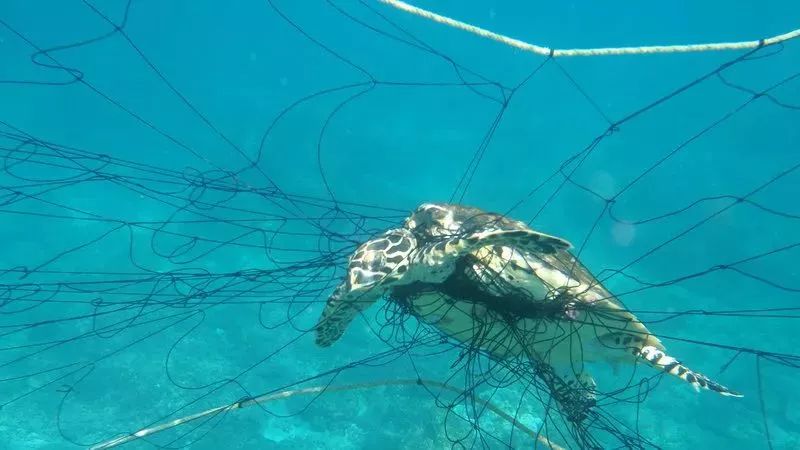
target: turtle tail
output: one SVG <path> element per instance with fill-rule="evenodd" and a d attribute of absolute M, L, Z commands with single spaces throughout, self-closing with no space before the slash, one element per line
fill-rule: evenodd
<path fill-rule="evenodd" d="M 652 367 L 677 377 L 683 380 L 693 386 L 698 392 L 701 388 L 713 391 L 724 396 L 739 397 L 743 397 L 743 395 L 713 381 L 704 375 L 693 371 L 685 366 L 677 360 L 655 347 L 651 346 L 645 346 L 640 349 L 635 349 L 634 354 L 642 359 Z"/>

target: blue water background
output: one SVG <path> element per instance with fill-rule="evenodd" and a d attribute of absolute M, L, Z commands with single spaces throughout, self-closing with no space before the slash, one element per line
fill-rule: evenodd
<path fill-rule="evenodd" d="M 324 51 L 285 21 L 265 2 L 133 1 L 125 30 L 138 47 L 187 99 L 252 159 L 272 119 L 295 100 L 323 89 L 370 81 L 367 75 L 341 60 L 346 59 L 381 81 L 459 82 L 451 64 L 375 34 L 320 1 L 275 1 L 275 5 L 303 31 L 341 56 Z M 175 386 L 201 386 L 236 374 L 263 358 L 268 359 L 238 381 L 252 393 L 266 391 L 386 349 L 360 319 L 335 347 L 324 350 L 286 324 L 268 330 L 258 322 L 281 324 L 287 309 L 223 304 L 97 363 L 60 410 L 58 431 L 56 415 L 62 396 L 53 385 L 3 409 L 0 416 L 0 449 L 60 449 L 97 441 L 151 423 L 204 391 Z M 448 201 L 499 108 L 463 87 L 377 86 L 340 109 L 325 128 L 330 113 L 360 88 L 343 90 L 300 105 L 281 120 L 266 140 L 259 166 L 286 192 L 326 198 L 320 166 L 336 199 L 408 210 L 425 201 Z M 599 112 L 616 121 L 736 56 L 731 53 L 582 58 L 559 61 L 596 107 L 551 63 L 516 93 L 466 192 L 464 203 L 504 212 L 610 126 Z M 124 39 L 118 36 L 87 46 L 52 53 L 66 66 L 78 68 L 93 86 L 200 154 L 192 155 L 80 84 L 57 86 L 0 84 L 0 119 L 39 138 L 174 170 L 242 167 L 248 162 L 202 122 L 167 88 Z M 419 1 L 415 4 L 533 43 L 564 48 L 748 40 L 785 32 L 800 25 L 800 4 L 794 1 L 633 3 L 613 2 L 510 2 L 472 1 Z M 762 360 L 759 386 L 754 356 L 743 355 L 722 374 L 718 372 L 734 353 L 694 343 L 666 340 L 674 355 L 747 395 L 739 400 L 695 392 L 673 380 L 663 380 L 639 410 L 639 432 L 665 448 L 767 448 L 758 393 L 761 389 L 774 448 L 797 448 L 800 422 L 797 372 Z M 306 408 L 309 398 L 274 403 L 265 407 L 277 416 L 303 411 L 284 419 L 255 408 L 233 413 L 191 448 L 443 448 L 443 415 L 428 394 L 412 388 L 377 388 L 369 391 L 323 395 Z M 688 146 L 616 201 L 615 215 L 634 221 L 682 208 L 702 196 L 742 195 L 798 162 L 799 113 L 760 99 Z M 574 178 L 602 195 L 609 197 L 670 151 L 751 97 L 713 79 L 624 124 L 589 157 Z M 732 262 L 799 240 L 797 221 L 764 213 L 748 205 L 738 205 L 632 266 L 627 272 L 655 283 Z M 631 310 L 747 309 L 797 305 L 797 297 L 731 271 L 719 271 L 701 278 L 624 297 Z M 515 85 L 531 72 L 543 59 L 366 2 L 441 52 L 503 85 Z M 34 266 L 113 227 L 111 223 L 2 214 L 0 267 Z M 685 213 L 649 225 L 627 226 L 602 219 L 581 253 L 592 270 L 621 267 L 731 202 L 724 199 L 703 203 Z M 656 334 L 794 354 L 799 344 L 792 319 L 689 316 L 651 325 Z M 42 49 L 82 40 L 110 31 L 110 26 L 79 1 L 12 1 L 0 3 L 0 16 Z M 122 230 L 47 267 L 54 270 L 131 272 L 135 263 L 163 272 L 177 267 L 151 253 L 147 232 Z M 175 209 L 100 181 L 57 191 L 48 198 L 81 210 L 130 221 L 167 220 Z M 536 218 L 533 226 L 581 245 L 606 204 L 569 184 Z M 30 64 L 31 46 L 0 26 L 0 80 L 67 81 L 69 75 Z M 730 80 L 758 91 L 797 71 L 800 44 L 790 42 L 777 57 L 740 64 L 730 72 Z M 157 328 L 140 327 L 123 337 L 84 339 L 23 365 L 10 365 L 4 378 L 75 360 L 75 354 L 102 355 Z M 258 249 L 229 246 L 191 263 L 217 273 L 273 266 Z M 752 197 L 772 209 L 799 213 L 800 175 L 793 173 Z M 741 266 L 782 284 L 800 288 L 795 250 Z M 354 369 L 334 381 L 414 377 L 406 359 L 384 366 Z M 13 335 L 8 346 L 89 331 L 92 324 L 84 321 Z M 185 410 L 184 414 L 242 398 L 243 390 L 232 385 Z M 512 212 L 519 219 L 532 219 L 557 184 L 550 184 Z M 357 1 L 333 3 L 380 29 L 392 29 Z M 85 305 L 33 310 L 28 321 L 91 312 Z M 237 231 L 213 225 L 186 225 L 182 231 L 231 240 Z M 314 249 L 316 237 L 279 237 L 282 247 Z M 0 386 L 4 398 L 37 384 L 27 378 Z M 116 1 L 95 5 L 119 23 L 126 2 Z M 794 81 L 774 92 L 779 97 L 798 104 L 800 84 Z M 272 212 L 263 199 L 244 195 L 235 205 Z M 68 215 L 64 210 L 32 201 L 17 209 Z M 622 276 L 611 280 L 612 290 L 625 291 L 638 285 Z M 512 410 L 517 406 L 513 391 L 497 394 L 498 403 Z M 310 327 L 322 308 L 316 304 L 297 321 Z M 269 187 L 264 177 L 251 171 L 244 177 L 250 186 Z M 598 377 L 610 387 L 626 384 L 601 370 Z M 430 363 L 429 373 L 444 373 L 445 365 Z M 490 420 L 485 426 L 506 429 L 504 421 Z M 633 407 L 614 408 L 631 420 Z M 16 324 L 22 316 L 11 315 L 2 324 Z M 0 185 L 20 183 L 0 177 Z M 314 231 L 296 224 L 296 232 Z M 152 448 L 137 442 L 129 448 Z"/>

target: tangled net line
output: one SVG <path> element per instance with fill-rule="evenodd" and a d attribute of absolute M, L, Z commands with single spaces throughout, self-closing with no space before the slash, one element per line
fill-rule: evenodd
<path fill-rule="evenodd" d="M 790 266 L 800 241 L 772 238 L 738 256 L 691 270 L 669 278 L 639 272 L 640 263 L 685 242 L 690 250 L 692 236 L 745 207 L 749 220 L 767 227 L 798 221 L 800 214 L 764 198 L 764 193 L 795 187 L 800 160 L 775 158 L 770 174 L 748 181 L 742 191 L 698 196 L 671 209 L 662 197 L 652 216 L 634 218 L 628 197 L 647 194 L 648 180 L 703 141 L 748 120 L 751 109 L 770 116 L 792 149 L 791 134 L 777 119 L 796 118 L 799 69 L 781 74 L 762 87 L 736 81 L 737 69 L 762 75 L 796 51 L 789 42 L 762 43 L 672 87 L 671 91 L 614 119 L 586 86 L 549 51 L 514 85 L 492 80 L 472 63 L 462 63 L 410 29 L 412 25 L 374 2 L 321 2 L 352 32 L 365 32 L 383 44 L 446 64 L 450 78 L 406 82 L 378 76 L 337 49 L 277 2 L 266 1 L 267 11 L 290 39 L 299 39 L 318 50 L 319 64 L 333 64 L 358 72 L 358 79 L 298 97 L 273 116 L 255 148 L 247 148 L 226 132 L 167 75 L 129 32 L 138 5 L 130 0 L 112 14 L 85 0 L 80 11 L 102 22 L 105 32 L 77 41 L 44 47 L 19 25 L 0 17 L 12 45 L 31 54 L 30 62 L 47 76 L 1 79 L 2 89 L 75 89 L 136 124 L 136 133 L 150 132 L 168 142 L 163 163 L 151 161 L 146 149 L 129 152 L 56 142 L 0 116 L 2 166 L 0 204 L 4 227 L 42 240 L 29 254 L 8 251 L 3 258 L 0 305 L 2 411 L 26 422 L 24 408 L 55 408 L 57 433 L 65 442 L 84 447 L 106 448 L 136 441 L 162 448 L 227 444 L 242 424 L 225 418 L 229 412 L 247 405 L 278 423 L 298 417 L 325 430 L 319 439 L 333 440 L 327 420 L 349 423 L 360 404 L 337 404 L 324 393 L 415 384 L 440 408 L 423 408 L 412 393 L 367 394 L 367 410 L 409 414 L 399 429 L 435 419 L 437 436 L 431 447 L 447 442 L 453 448 L 502 448 L 532 445 L 554 448 L 659 448 L 683 444 L 666 432 L 665 404 L 669 413 L 730 401 L 685 393 L 662 374 L 629 369 L 603 377 L 589 418 L 575 423 L 553 405 L 545 368 L 530 359 L 494 361 L 473 345 L 448 339 L 408 314 L 401 302 L 386 301 L 366 312 L 335 350 L 310 352 L 314 323 L 357 244 L 402 221 L 416 204 L 398 207 L 342 200 L 326 164 L 327 140 L 348 111 L 385 91 L 453 90 L 494 108 L 481 142 L 470 155 L 458 148 L 451 170 L 461 169 L 448 201 L 469 202 L 503 125 L 513 113 L 513 101 L 538 85 L 546 87 L 550 70 L 604 123 L 604 129 L 569 157 L 553 149 L 556 169 L 546 174 L 537 163 L 533 182 L 501 212 L 536 224 L 547 221 L 563 196 L 595 207 L 568 219 L 584 227 L 571 235 L 577 256 L 597 259 L 591 247 L 605 229 L 624 234 L 643 226 L 661 227 L 650 245 L 614 269 L 597 270 L 597 277 L 625 301 L 666 292 L 681 284 L 694 294 L 701 279 L 724 285 L 728 301 L 630 309 L 707 372 L 721 365 L 714 377 L 730 375 L 747 399 L 731 407 L 760 423 L 757 429 L 729 437 L 735 442 L 764 442 L 769 448 L 786 444 L 772 435 L 783 423 L 768 400 L 792 403 L 782 384 L 797 376 L 798 360 L 788 337 L 797 317 L 791 274 L 772 275 L 780 260 Z M 225 147 L 194 144 L 122 101 L 68 57 L 112 42 L 125 47 L 172 98 Z M 715 95 L 727 95 L 721 113 L 708 105 L 679 141 L 654 144 L 639 136 L 649 149 L 633 174 L 618 168 L 620 178 L 630 178 L 622 188 L 598 188 L 585 180 L 587 166 L 612 170 L 598 154 L 638 120 L 650 134 L 663 122 L 646 122 L 656 111 L 693 94 L 703 98 L 712 83 Z M 286 190 L 276 179 L 283 169 L 268 158 L 285 150 L 276 136 L 293 114 L 316 105 L 326 109 L 310 135 L 321 191 Z M 210 354 L 205 347 L 210 342 L 248 350 L 239 356 Z M 86 195 L 116 194 L 122 201 L 101 205 L 85 201 Z M 706 336 L 705 329 L 726 331 L 734 343 L 685 336 Z M 138 405 L 139 396 L 155 392 L 156 405 Z M 762 342 L 724 329 L 741 325 Z M 278 399 L 305 398 L 282 409 L 271 404 Z M 168 380 L 151 386 L 135 384 L 150 376 Z M 548 161 L 539 148 L 521 153 Z M 202 365 L 222 358 L 227 370 Z M 425 430 L 395 440 L 424 439 Z M 155 212 L 133 220 L 147 206 Z M 489 412 L 506 421 L 492 423 Z M 361 170 L 357 159 L 348 170 Z"/>

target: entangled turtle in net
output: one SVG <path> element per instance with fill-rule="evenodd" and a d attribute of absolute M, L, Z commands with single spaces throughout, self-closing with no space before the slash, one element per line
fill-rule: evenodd
<path fill-rule="evenodd" d="M 516 248 L 535 253 L 553 251 L 554 246 L 570 245 L 564 241 L 515 224 L 498 221 L 494 224 L 485 223 L 472 227 L 462 226 L 449 230 L 433 228 L 444 224 L 449 227 L 452 221 L 442 220 L 424 227 L 417 226 L 414 218 L 422 219 L 427 211 L 426 203 L 407 219 L 403 227 L 391 229 L 360 245 L 350 257 L 344 281 L 334 291 L 328 300 L 316 328 L 316 344 L 325 347 L 329 346 L 341 336 L 350 322 L 361 312 L 395 287 L 417 283 L 441 284 L 454 273 L 456 263 L 471 253 L 494 244 L 512 245 Z M 436 234 L 424 234 L 429 231 Z"/>
<path fill-rule="evenodd" d="M 355 316 L 384 295 L 402 304 L 414 315 L 449 336 L 500 359 L 526 357 L 552 372 L 554 381 L 549 387 L 555 392 L 568 386 L 584 393 L 579 398 L 590 401 L 595 384 L 583 364 L 589 362 L 605 362 L 613 365 L 643 363 L 681 379 L 697 389 L 707 389 L 725 396 L 742 396 L 688 368 L 666 352 L 664 345 L 572 255 L 570 242 L 529 229 L 526 224 L 475 208 L 458 205 L 428 203 L 420 206 L 403 225 L 361 245 L 350 258 L 346 278 L 330 298 L 316 327 L 316 342 L 326 347 L 338 339 Z"/>

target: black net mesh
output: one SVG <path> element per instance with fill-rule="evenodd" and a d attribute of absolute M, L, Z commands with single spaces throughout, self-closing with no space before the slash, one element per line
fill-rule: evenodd
<path fill-rule="evenodd" d="M 289 391 L 295 392 L 234 413 L 223 410 L 126 444 L 134 448 L 531 448 L 686 448 L 792 448 L 798 444 L 796 327 L 798 234 L 800 69 L 796 41 L 741 52 L 564 59 L 533 56 L 400 13 L 371 1 L 244 2 L 227 5 L 144 2 L 84 2 L 0 5 L 3 62 L 0 72 L 0 229 L 5 237 L 0 259 L 0 429 L 14 448 L 67 448 L 92 445 L 216 406 Z M 362 312 L 333 347 L 314 346 L 314 326 L 356 246 L 401 222 L 422 202 L 453 202 L 500 213 L 573 242 L 573 254 L 686 365 L 745 395 L 741 400 L 693 390 L 685 382 L 643 365 L 588 363 L 597 386 L 576 386 L 525 348 L 514 358 L 496 358 L 490 350 L 526 342 L 525 331 L 490 332 L 496 324 L 527 314 L 569 341 L 587 323 L 613 329 L 606 308 L 583 312 L 582 320 L 553 320 L 569 308 L 520 311 L 526 297 L 495 276 L 490 283 L 508 300 L 476 322 L 473 340 L 451 339 L 412 310 L 413 299 L 441 300 L 442 290 L 401 289 Z M 474 303 L 500 297 L 450 286 L 443 295 Z"/>

